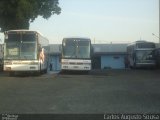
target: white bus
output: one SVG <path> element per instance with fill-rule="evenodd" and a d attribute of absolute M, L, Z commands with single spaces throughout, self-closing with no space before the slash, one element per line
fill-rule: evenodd
<path fill-rule="evenodd" d="M 47 72 L 48 64 L 48 49 L 49 41 L 38 32 L 37 31 L 23 30 L 8 30 L 10 31 L 6 31 L 4 37 L 5 35 L 4 44 L 4 64 L 3 69 L 5 72 L 9 72 L 12 76 L 16 72 L 18 73 L 23 72 L 29 72 L 36 73 L 41 74 L 39 73 Z"/>
<path fill-rule="evenodd" d="M 62 42 L 62 48 L 61 65 L 61 70 L 63 71 L 67 70 L 84 71 L 90 71 L 91 69 L 91 40 L 88 38 L 79 38 L 74 37 L 70 38 L 64 38 Z"/>
<path fill-rule="evenodd" d="M 156 64 L 155 63 L 154 52 L 155 46 L 156 48 L 155 43 L 151 42 L 143 41 L 136 41 L 136 42 L 129 44 L 127 47 L 128 63 L 131 68 L 146 67 L 155 67 Z"/>

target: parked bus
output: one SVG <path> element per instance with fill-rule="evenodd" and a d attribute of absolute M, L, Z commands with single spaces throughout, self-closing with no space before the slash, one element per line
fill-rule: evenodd
<path fill-rule="evenodd" d="M 88 38 L 78 38 L 75 37 L 71 38 L 64 38 L 62 42 L 62 48 L 61 65 L 61 70 L 63 71 L 67 70 L 84 71 L 90 71 L 91 69 L 91 40 Z"/>
<path fill-rule="evenodd" d="M 10 31 L 6 31 L 4 37 L 5 35 L 4 44 L 4 65 L 3 69 L 5 72 L 9 72 L 12 76 L 16 72 L 18 73 L 23 72 L 29 72 L 36 73 L 41 74 L 39 73 L 47 72 L 48 62 L 48 49 L 49 41 L 38 32 L 37 31 L 23 30 L 8 30 Z"/>
<path fill-rule="evenodd" d="M 154 55 L 155 43 L 151 42 L 143 41 L 136 41 L 136 42 L 129 44 L 127 47 L 128 63 L 131 68 L 146 67 L 155 67 L 155 60 Z"/>

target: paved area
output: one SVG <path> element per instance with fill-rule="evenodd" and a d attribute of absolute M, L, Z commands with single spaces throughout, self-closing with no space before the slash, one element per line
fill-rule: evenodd
<path fill-rule="evenodd" d="M 99 71 L 95 70 L 90 72 L 89 74 L 74 73 L 62 74 L 52 72 L 39 76 L 18 76 L 10 77 L 6 74 L 0 72 L 0 113 L 62 113 L 102 113 L 100 114 L 109 113 L 160 113 L 160 70 L 111 70 Z"/>

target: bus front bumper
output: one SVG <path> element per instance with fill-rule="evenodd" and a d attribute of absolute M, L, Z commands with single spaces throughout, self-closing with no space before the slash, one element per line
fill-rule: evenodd
<path fill-rule="evenodd" d="M 87 71 L 91 70 L 91 67 L 90 66 L 86 66 L 72 65 L 62 65 L 61 68 L 63 70 L 75 70 L 79 71 L 84 70 L 82 71 Z"/>

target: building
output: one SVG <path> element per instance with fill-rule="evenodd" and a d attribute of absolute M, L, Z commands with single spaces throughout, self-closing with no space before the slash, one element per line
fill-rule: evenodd
<path fill-rule="evenodd" d="M 49 65 L 53 67 L 52 68 L 48 68 L 52 71 L 60 71 L 61 70 L 60 66 L 60 62 L 61 50 L 61 45 L 59 44 L 50 44 L 49 47 Z"/>
<path fill-rule="evenodd" d="M 93 44 L 93 48 L 92 61 L 92 68 L 95 69 L 123 69 L 125 68 L 124 59 L 126 54 L 126 50 L 127 44 Z M 49 51 L 50 57 L 50 64 L 52 64 L 52 69 L 53 71 L 57 71 L 61 70 L 60 65 L 61 67 L 60 63 L 61 49 L 61 45 L 59 44 L 50 44 L 50 53 Z"/>
<path fill-rule="evenodd" d="M 125 67 L 124 60 L 127 53 L 126 54 L 126 50 L 127 44 L 93 44 L 93 56 L 92 61 L 93 61 L 92 63 L 93 69 L 124 69 Z"/>

